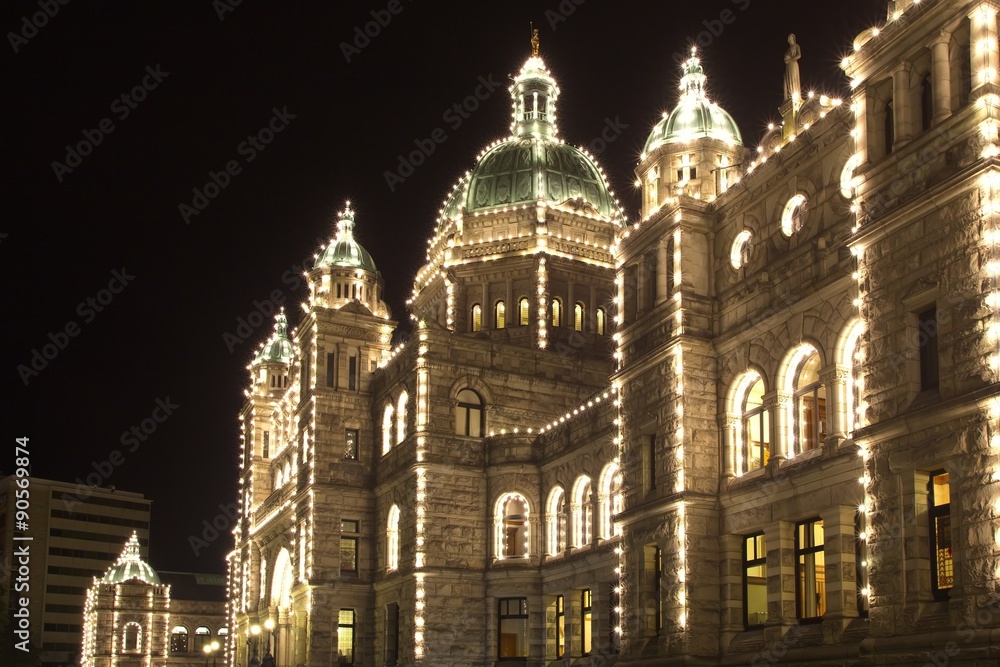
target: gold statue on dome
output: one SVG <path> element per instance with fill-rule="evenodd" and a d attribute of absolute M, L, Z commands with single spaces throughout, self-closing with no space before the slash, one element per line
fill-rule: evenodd
<path fill-rule="evenodd" d="M 530 41 L 532 48 L 532 56 L 536 58 L 539 54 L 539 33 L 538 29 L 533 29 L 532 36 Z"/>

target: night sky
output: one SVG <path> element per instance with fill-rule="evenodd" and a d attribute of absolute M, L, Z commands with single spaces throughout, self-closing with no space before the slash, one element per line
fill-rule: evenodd
<path fill-rule="evenodd" d="M 638 210 L 632 172 L 651 125 L 676 102 L 679 70 L 674 58 L 696 41 L 702 48 L 710 95 L 735 117 L 749 146 L 778 118 L 787 34 L 794 31 L 802 48 L 802 88 L 844 96 L 848 83 L 836 64 L 858 31 L 885 19 L 886 0 L 839 0 L 836 4 L 787 0 L 644 1 L 312 2 L 215 1 L 119 2 L 3 2 L 0 17 L 5 37 L 3 141 L 6 199 L 14 204 L 0 219 L 0 271 L 3 280 L 2 421 L 8 454 L 0 458 L 0 473 L 12 473 L 15 436 L 31 437 L 33 475 L 75 482 L 104 467 L 100 482 L 152 498 L 151 562 L 156 568 L 222 572 L 231 540 L 228 532 L 196 555 L 188 541 L 236 498 L 238 423 L 248 360 L 272 323 L 240 329 L 239 317 L 257 324 L 255 301 L 267 310 L 276 294 L 298 317 L 303 266 L 333 232 L 334 216 L 348 198 L 357 211 L 356 235 L 383 273 L 390 306 L 399 321 L 443 198 L 485 145 L 508 134 L 510 107 L 506 80 L 529 56 L 529 22 L 540 30 L 541 54 L 561 86 L 559 127 L 562 138 L 596 152 L 631 218 Z M 445 139 L 410 172 L 399 163 L 438 129 Z M 53 356 L 37 374 L 31 367 L 35 351 Z M 127 432 L 144 422 L 155 430 L 136 439 Z"/>

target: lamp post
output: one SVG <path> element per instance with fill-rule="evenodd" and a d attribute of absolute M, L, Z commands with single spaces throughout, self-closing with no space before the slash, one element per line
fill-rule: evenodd
<path fill-rule="evenodd" d="M 211 655 L 212 657 L 212 667 L 216 667 L 216 654 L 220 646 L 218 641 L 212 641 L 211 643 L 203 646 L 203 650 L 205 654 L 205 666 L 208 667 L 208 656 Z"/>
<path fill-rule="evenodd" d="M 249 628 L 247 643 L 248 647 L 252 647 L 252 656 L 248 662 L 248 667 L 259 667 L 261 663 L 258 657 L 259 636 L 261 630 L 259 625 L 255 624 Z"/>
<path fill-rule="evenodd" d="M 267 642 L 265 652 L 265 656 L 262 662 L 262 667 L 275 667 L 276 661 L 271 649 L 271 640 L 274 633 L 275 623 L 272 618 L 269 618 L 265 621 L 264 626 L 267 631 Z M 276 646 L 277 640 L 275 635 L 274 639 L 275 643 L 275 648 L 274 653 L 276 653 Z"/>

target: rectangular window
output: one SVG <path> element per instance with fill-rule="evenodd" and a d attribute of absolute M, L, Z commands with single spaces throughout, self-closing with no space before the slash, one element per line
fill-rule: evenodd
<path fill-rule="evenodd" d="M 528 658 L 527 637 L 528 614 L 526 598 L 505 598 L 498 601 L 498 656 L 499 660 Z"/>
<path fill-rule="evenodd" d="M 661 603 L 661 594 L 662 551 L 658 545 L 652 544 L 644 547 L 645 584 L 643 598 L 641 602 L 644 611 L 647 631 L 659 636 L 662 624 Z"/>
<path fill-rule="evenodd" d="M 690 177 L 691 181 L 697 179 L 697 168 L 693 166 L 689 168 Z"/>
<path fill-rule="evenodd" d="M 349 358 L 349 385 L 348 389 L 352 391 L 357 391 L 358 357 L 352 354 Z"/>
<path fill-rule="evenodd" d="M 353 609 L 339 609 L 337 633 L 338 647 L 338 665 L 354 665 L 355 613 Z"/>
<path fill-rule="evenodd" d="M 386 608 L 386 655 L 385 666 L 392 666 L 396 665 L 398 661 L 399 637 L 399 605 L 395 603 L 389 603 Z"/>
<path fill-rule="evenodd" d="M 939 385 L 938 327 L 936 307 L 932 307 L 918 314 L 918 336 L 920 383 L 921 391 L 938 389 Z"/>
<path fill-rule="evenodd" d="M 679 181 L 683 181 L 684 179 L 684 171 L 682 167 L 681 169 L 677 169 L 677 180 Z"/>
<path fill-rule="evenodd" d="M 262 455 L 265 459 L 269 457 L 269 431 L 264 430 L 262 436 Z"/>
<path fill-rule="evenodd" d="M 345 429 L 345 442 L 344 459 L 351 460 L 358 460 L 358 447 L 359 431 L 356 429 Z"/>
<path fill-rule="evenodd" d="M 556 645 L 555 643 L 556 658 L 562 658 L 565 654 L 565 601 L 562 595 L 556 596 L 555 617 Z"/>
<path fill-rule="evenodd" d="M 764 624 L 767 619 L 767 571 L 765 534 L 759 533 L 744 538 L 744 622 L 746 628 L 753 628 Z"/>
<path fill-rule="evenodd" d="M 341 574 L 356 574 L 358 567 L 358 552 L 359 522 L 356 520 L 342 520 L 341 531 L 340 549 L 341 561 Z"/>
<path fill-rule="evenodd" d="M 592 650 L 592 624 L 593 620 L 592 601 L 592 593 L 591 589 L 583 589 L 581 597 L 581 651 L 583 656 L 589 656 Z"/>
<path fill-rule="evenodd" d="M 954 579 L 953 557 L 950 518 L 950 482 L 949 473 L 940 470 L 931 474 L 929 486 L 928 511 L 930 521 L 932 589 L 935 599 L 947 601 L 949 590 L 953 587 Z"/>
<path fill-rule="evenodd" d="M 335 357 L 334 353 L 327 353 L 326 358 L 326 387 L 335 387 L 336 372 L 335 371 Z"/>
<path fill-rule="evenodd" d="M 797 524 L 795 546 L 797 575 L 796 580 L 797 616 L 800 621 L 819 621 L 826 610 L 824 535 L 823 521 L 818 518 Z"/>

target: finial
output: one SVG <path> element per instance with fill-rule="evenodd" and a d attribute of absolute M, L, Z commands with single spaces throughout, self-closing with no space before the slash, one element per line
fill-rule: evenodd
<path fill-rule="evenodd" d="M 532 56 L 536 58 L 539 54 L 539 33 L 538 29 L 532 29 L 532 37 L 530 41 L 532 46 Z"/>

